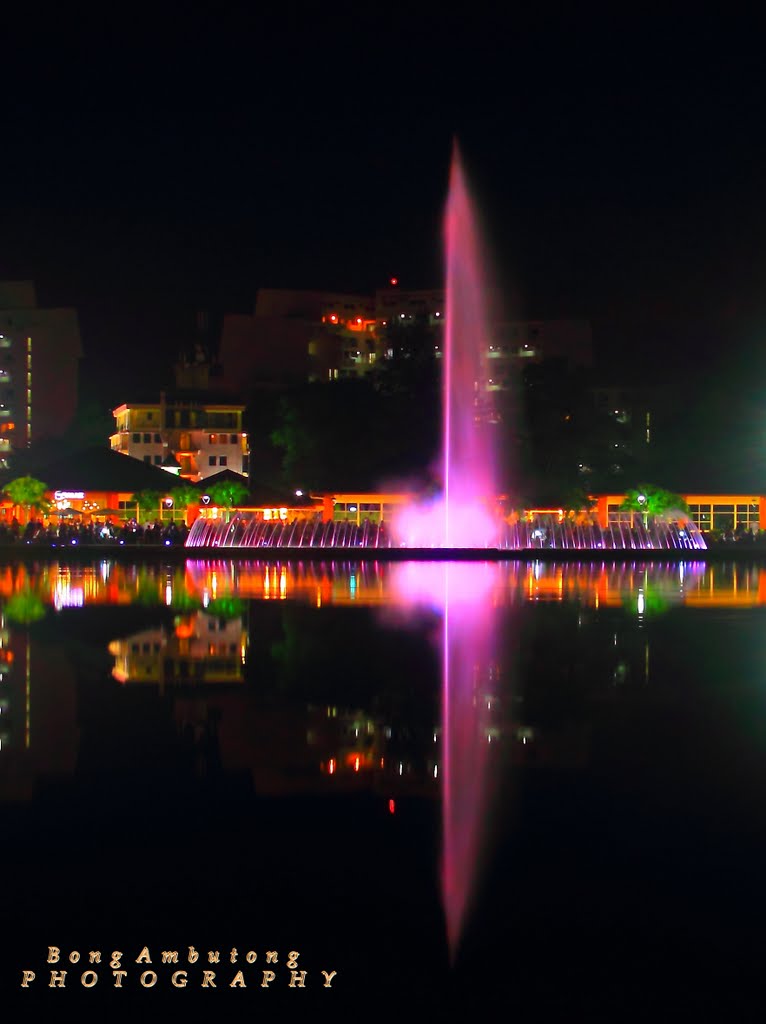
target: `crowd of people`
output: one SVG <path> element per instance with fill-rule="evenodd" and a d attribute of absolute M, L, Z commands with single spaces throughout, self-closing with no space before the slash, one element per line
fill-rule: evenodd
<path fill-rule="evenodd" d="M 740 523 L 735 530 L 731 528 L 709 532 L 703 534 L 709 545 L 723 544 L 729 546 L 733 545 L 751 547 L 766 547 L 766 532 L 755 527 L 749 528 Z"/>
<path fill-rule="evenodd" d="M 71 546 L 81 545 L 85 546 L 96 545 L 125 546 L 130 545 L 183 546 L 189 531 L 185 523 L 157 521 L 141 523 L 132 520 L 122 523 L 89 521 L 85 522 L 45 522 L 32 519 L 22 526 L 15 517 L 10 523 L 0 522 L 0 545 Z"/>

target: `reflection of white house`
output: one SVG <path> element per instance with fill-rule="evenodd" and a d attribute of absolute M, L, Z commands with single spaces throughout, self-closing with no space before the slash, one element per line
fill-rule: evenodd
<path fill-rule="evenodd" d="M 247 646 L 247 633 L 240 617 L 226 619 L 200 612 L 178 617 L 173 633 L 161 628 L 143 631 L 109 643 L 109 651 L 116 661 L 111 674 L 121 683 L 147 683 L 162 686 L 171 685 L 242 682 Z"/>

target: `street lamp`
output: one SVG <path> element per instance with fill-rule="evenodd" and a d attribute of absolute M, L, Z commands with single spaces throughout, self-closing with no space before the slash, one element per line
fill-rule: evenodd
<path fill-rule="evenodd" d="M 641 508 L 643 515 L 643 521 L 645 528 L 648 524 L 648 514 L 645 507 L 647 499 L 645 494 L 641 493 L 637 495 L 637 501 Z"/>

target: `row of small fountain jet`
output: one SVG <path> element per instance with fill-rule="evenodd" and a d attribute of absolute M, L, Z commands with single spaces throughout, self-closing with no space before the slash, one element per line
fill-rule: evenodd
<path fill-rule="evenodd" d="M 264 521 L 247 514 L 235 513 L 230 521 L 198 519 L 193 525 L 186 542 L 187 547 L 242 549 L 274 548 L 285 549 L 389 549 L 414 547 L 385 524 L 297 520 L 292 522 Z M 706 542 L 692 522 L 656 520 L 648 527 L 636 516 L 633 524 L 615 523 L 604 528 L 595 524 L 579 525 L 551 516 L 510 524 L 503 521 L 499 526 L 495 549 L 513 551 L 544 549 L 587 551 L 599 549 L 628 550 L 675 549 L 705 550 Z"/>

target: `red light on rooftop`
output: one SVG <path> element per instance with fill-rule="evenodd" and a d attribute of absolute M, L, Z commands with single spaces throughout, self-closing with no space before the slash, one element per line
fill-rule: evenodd
<path fill-rule="evenodd" d="M 394 277 L 393 276 L 390 280 L 390 285 L 394 287 L 398 285 L 398 278 Z"/>
<path fill-rule="evenodd" d="M 338 322 L 338 318 L 337 314 L 331 314 L 330 319 L 331 323 L 336 323 Z"/>

